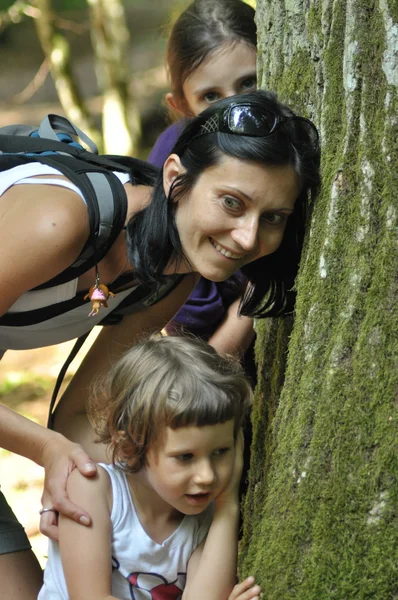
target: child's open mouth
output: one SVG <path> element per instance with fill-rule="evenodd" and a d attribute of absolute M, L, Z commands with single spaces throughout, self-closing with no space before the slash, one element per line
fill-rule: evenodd
<path fill-rule="evenodd" d="M 210 498 L 210 493 L 201 493 L 199 494 L 185 494 L 185 496 L 190 504 L 195 505 L 200 505 L 208 503 Z"/>

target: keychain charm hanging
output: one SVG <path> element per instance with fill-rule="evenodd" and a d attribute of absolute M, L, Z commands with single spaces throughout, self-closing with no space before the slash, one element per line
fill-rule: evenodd
<path fill-rule="evenodd" d="M 91 302 L 92 308 L 88 316 L 94 316 L 98 314 L 101 307 L 109 308 L 108 307 L 107 301 L 110 296 L 113 297 L 116 295 L 110 292 L 107 286 L 99 283 L 99 275 L 97 270 L 96 280 L 95 285 L 90 288 L 88 293 L 84 296 L 84 300 L 89 298 Z"/>

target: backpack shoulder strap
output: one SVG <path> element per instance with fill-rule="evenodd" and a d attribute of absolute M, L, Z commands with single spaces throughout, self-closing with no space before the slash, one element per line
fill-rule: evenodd
<path fill-rule="evenodd" d="M 53 167 L 60 171 L 80 189 L 87 205 L 90 227 L 90 235 L 81 253 L 74 263 L 50 281 L 35 289 L 41 289 L 65 283 L 75 278 L 92 267 L 104 257 L 124 226 L 127 210 L 127 199 L 123 185 L 112 171 L 131 172 L 128 167 L 114 157 L 98 156 L 95 144 L 78 128 L 65 118 L 55 115 L 48 115 L 42 122 L 39 129 L 22 125 L 8 126 L 0 129 L 0 171 L 30 162 L 39 162 Z M 78 137 L 90 148 L 91 152 L 86 151 L 79 143 L 73 141 L 73 137 Z"/>

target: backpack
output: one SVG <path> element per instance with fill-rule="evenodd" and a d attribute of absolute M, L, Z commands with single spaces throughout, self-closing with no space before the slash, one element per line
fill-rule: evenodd
<path fill-rule="evenodd" d="M 91 268 L 104 257 L 124 226 L 127 210 L 127 199 L 123 185 L 112 171 L 131 173 L 133 160 L 126 157 L 99 155 L 96 145 L 88 136 L 64 117 L 49 114 L 45 117 L 39 128 L 23 125 L 11 125 L 0 128 L 0 172 L 28 162 L 39 162 L 56 168 L 78 187 L 82 193 L 87 205 L 90 228 L 90 234 L 83 249 L 73 264 L 49 281 L 34 289 L 44 289 L 70 281 Z M 76 136 L 90 148 L 90 153 L 82 145 L 74 140 Z"/>
<path fill-rule="evenodd" d="M 80 189 L 86 202 L 89 217 L 90 231 L 87 242 L 76 260 L 60 274 L 34 289 L 45 289 L 71 281 L 97 264 L 105 256 L 123 228 L 127 213 L 127 198 L 123 185 L 112 171 L 129 173 L 132 184 L 152 185 L 157 169 L 139 160 L 121 156 L 99 155 L 96 145 L 88 136 L 64 117 L 50 114 L 45 117 L 39 128 L 23 125 L 13 125 L 0 128 L 0 172 L 31 162 L 39 162 L 56 168 Z M 140 285 L 99 323 L 103 325 L 113 325 L 119 323 L 125 315 L 152 305 L 160 300 L 173 290 L 183 278 L 183 275 L 168 276 L 167 281 L 151 285 Z M 0 324 L 11 327 L 33 324 L 60 313 L 76 303 L 74 299 L 47 308 L 34 310 L 26 314 L 6 314 L 0 317 Z M 52 426 L 53 412 L 58 392 L 68 367 L 87 337 L 88 333 L 78 338 L 58 377 L 51 399 L 48 426 Z M 73 138 L 79 138 L 90 148 L 89 152 Z M 137 172 L 137 177 L 133 172 L 134 168 Z"/>

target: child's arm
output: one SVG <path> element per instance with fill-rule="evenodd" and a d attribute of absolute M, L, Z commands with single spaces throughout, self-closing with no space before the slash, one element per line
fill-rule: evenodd
<path fill-rule="evenodd" d="M 238 491 L 243 465 L 243 436 L 240 432 L 235 449 L 235 462 L 234 471 L 230 482 L 227 487 L 214 501 L 215 507 L 213 519 L 206 539 L 193 553 L 188 565 L 186 586 L 183 595 L 183 600 L 226 600 L 233 589 L 236 580 L 238 539 L 239 505 Z"/>
<path fill-rule="evenodd" d="M 230 354 L 242 357 L 250 345 L 254 338 L 255 334 L 253 327 L 253 319 L 246 316 L 240 316 L 238 312 L 240 301 L 240 297 L 231 304 L 228 310 L 223 321 L 209 338 L 208 343 L 214 347 L 219 354 Z"/>
<path fill-rule="evenodd" d="M 112 530 L 110 517 L 112 502 L 111 484 L 108 475 L 104 469 L 98 466 L 98 474 L 90 479 L 85 478 L 76 470 L 69 475 L 67 490 L 71 499 L 76 500 L 86 509 L 90 509 L 93 524 L 89 527 L 81 527 L 75 522 L 60 515 L 59 526 L 59 543 L 62 563 L 70 600 L 116 600 L 111 594 L 111 579 L 112 575 L 111 566 L 111 540 Z"/>

